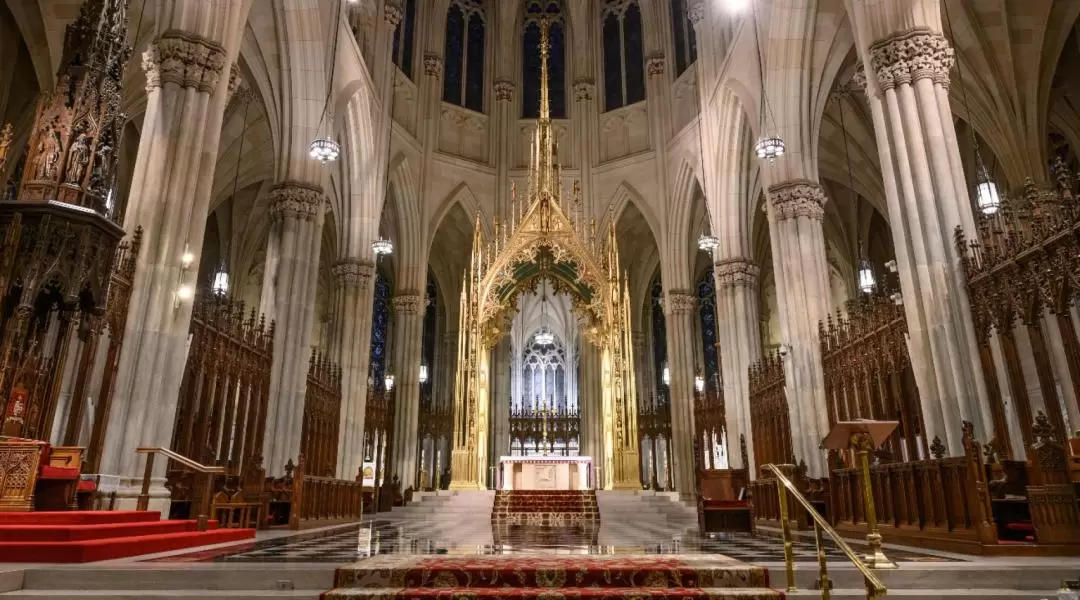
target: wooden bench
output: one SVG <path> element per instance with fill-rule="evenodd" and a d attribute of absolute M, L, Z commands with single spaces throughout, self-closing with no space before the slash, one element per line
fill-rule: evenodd
<path fill-rule="evenodd" d="M 699 479 L 698 506 L 699 528 L 701 534 L 706 535 L 710 533 L 753 533 L 753 517 L 750 503 L 745 497 L 748 481 L 746 469 L 728 469 L 726 470 L 702 470 L 698 472 Z"/>

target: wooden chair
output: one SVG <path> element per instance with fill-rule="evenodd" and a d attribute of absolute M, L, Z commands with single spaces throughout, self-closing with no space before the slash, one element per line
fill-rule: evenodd
<path fill-rule="evenodd" d="M 753 519 L 750 502 L 745 498 L 745 491 L 749 486 L 746 469 L 728 469 L 726 470 L 702 470 L 698 472 L 699 480 L 698 505 L 699 528 L 702 535 L 710 533 L 753 532 Z"/>
<path fill-rule="evenodd" d="M 42 441 L 3 436 L 0 440 L 0 511 L 21 511 L 42 510 L 49 511 L 77 509 L 77 495 L 80 485 L 93 485 L 93 482 L 81 482 L 80 478 L 85 448 L 54 446 Z"/>

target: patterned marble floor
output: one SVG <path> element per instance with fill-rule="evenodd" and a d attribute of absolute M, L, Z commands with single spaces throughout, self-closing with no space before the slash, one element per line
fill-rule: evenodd
<path fill-rule="evenodd" d="M 640 535 L 624 541 L 582 530 L 539 530 L 527 527 L 498 531 L 483 537 L 459 534 L 418 523 L 407 524 L 376 520 L 366 524 L 328 532 L 303 534 L 153 559 L 153 562 L 298 563 L 346 564 L 371 556 L 393 554 L 434 554 L 451 555 L 564 554 L 597 555 L 633 554 L 663 555 L 668 554 L 719 554 L 752 563 L 783 562 L 783 546 L 777 538 L 734 535 L 711 539 L 694 536 L 672 536 L 658 532 L 654 542 L 642 544 Z M 889 557 L 899 562 L 955 562 L 957 558 L 899 550 L 889 550 Z M 814 562 L 818 559 L 813 543 L 796 541 L 794 549 L 796 562 Z M 841 552 L 830 545 L 826 553 L 830 561 L 845 561 Z"/>

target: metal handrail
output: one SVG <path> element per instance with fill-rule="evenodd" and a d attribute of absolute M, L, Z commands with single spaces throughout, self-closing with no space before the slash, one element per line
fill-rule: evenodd
<path fill-rule="evenodd" d="M 205 479 L 199 504 L 196 525 L 198 531 L 206 531 L 209 525 L 210 493 L 212 487 L 214 475 L 226 473 L 225 468 L 220 466 L 206 466 L 166 448 L 160 447 L 141 447 L 136 449 L 136 453 L 147 455 L 142 483 L 141 494 L 138 496 L 136 510 L 145 512 L 149 507 L 149 491 L 155 455 L 160 454 L 204 475 Z"/>
<path fill-rule="evenodd" d="M 822 530 L 829 534 L 838 547 L 861 573 L 866 583 L 867 596 L 868 600 L 878 600 L 886 596 L 887 588 L 864 563 L 863 561 L 783 473 L 781 467 L 795 468 L 793 465 L 784 465 L 766 464 L 760 468 L 773 474 L 782 489 L 778 489 L 781 526 L 783 538 L 788 592 L 796 591 L 794 575 L 794 564 L 792 542 L 788 512 L 786 489 L 807 512 L 814 523 L 814 530 L 819 566 L 819 582 L 823 600 L 829 600 L 831 596 L 831 586 L 828 575 L 825 551 L 823 547 Z"/>

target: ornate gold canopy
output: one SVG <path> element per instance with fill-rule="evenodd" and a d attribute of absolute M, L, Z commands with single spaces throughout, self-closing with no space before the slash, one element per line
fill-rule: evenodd
<path fill-rule="evenodd" d="M 541 22 L 541 82 L 540 112 L 529 165 L 527 201 L 520 203 L 514 186 L 510 215 L 505 223 L 493 219 L 491 240 L 485 238 L 481 217 L 476 219 L 470 264 L 463 287 L 455 403 L 455 438 L 451 489 L 482 489 L 487 467 L 487 419 L 490 397 L 488 382 L 490 348 L 509 332 L 509 322 L 517 309 L 517 296 L 546 278 L 558 293 L 569 293 L 575 313 L 581 318 L 583 335 L 601 351 L 605 436 L 603 457 L 593 457 L 605 477 L 603 487 L 639 487 L 639 474 L 636 411 L 629 322 L 629 294 L 626 278 L 620 270 L 613 218 L 605 236 L 597 236 L 595 219 L 584 225 L 580 188 L 575 182 L 571 194 L 564 193 L 550 113 L 548 85 L 548 23 Z"/>

